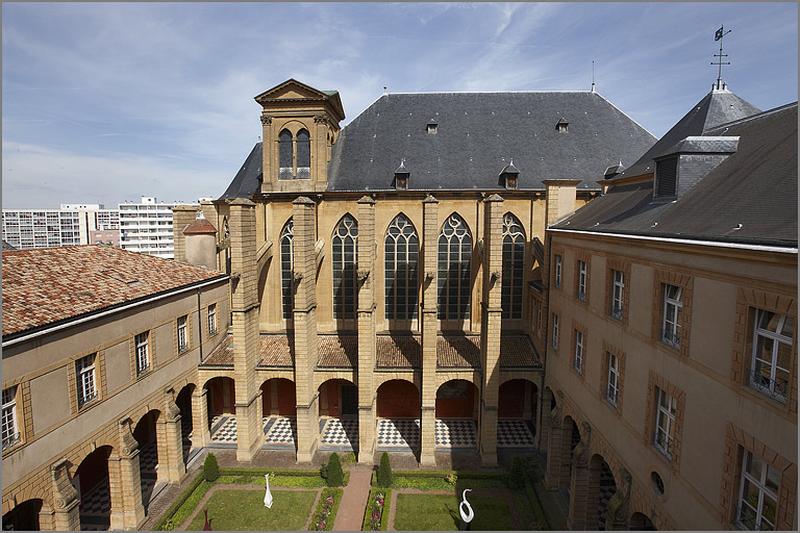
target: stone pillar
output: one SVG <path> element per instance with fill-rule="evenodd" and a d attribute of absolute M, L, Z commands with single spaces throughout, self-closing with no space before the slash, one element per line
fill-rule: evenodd
<path fill-rule="evenodd" d="M 231 290 L 231 302 L 235 391 L 235 407 L 237 423 L 237 452 L 236 456 L 238 461 L 250 462 L 255 454 L 263 443 L 263 433 L 258 413 L 257 405 L 260 400 L 260 390 L 257 384 L 255 368 L 258 360 L 259 333 L 258 328 L 259 304 L 257 290 L 256 263 L 256 236 L 255 203 L 245 199 L 237 199 L 231 202 L 229 219 L 231 268 L 232 277 Z"/>
<path fill-rule="evenodd" d="M 546 187 L 546 225 L 549 226 L 558 220 L 574 212 L 576 208 L 577 186 L 582 180 L 566 179 L 551 179 L 549 180 L 542 180 Z"/>
<path fill-rule="evenodd" d="M 181 417 L 180 410 L 174 400 L 174 389 L 170 388 L 165 391 L 165 404 L 162 415 L 158 422 L 158 436 L 157 440 L 159 464 L 158 473 L 158 480 L 170 483 L 179 483 L 187 470 L 183 459 Z"/>
<path fill-rule="evenodd" d="M 429 194 L 423 201 L 423 239 L 422 244 L 423 262 L 422 333 L 422 385 L 421 444 L 420 463 L 425 466 L 435 466 L 435 409 L 437 388 L 436 383 L 438 328 L 437 303 L 437 248 L 439 228 L 438 219 L 438 200 Z"/>
<path fill-rule="evenodd" d="M 561 428 L 561 410 L 558 405 L 554 410 L 543 417 L 544 424 L 547 428 L 548 439 L 547 440 L 547 451 L 544 482 L 545 487 L 549 490 L 557 490 L 561 485 L 563 451 L 565 432 Z M 569 438 L 566 444 L 569 447 Z"/>
<path fill-rule="evenodd" d="M 297 409 L 297 462 L 311 462 L 317 449 L 319 437 L 318 392 L 314 384 L 313 372 L 318 360 L 318 346 L 316 312 L 316 255 L 315 251 L 316 205 L 312 200 L 306 197 L 298 197 L 293 203 L 293 217 L 294 233 L 293 246 L 294 264 L 295 298 L 293 318 L 294 323 L 295 378 Z"/>
<path fill-rule="evenodd" d="M 374 463 L 376 419 L 376 392 L 374 384 L 374 370 L 376 363 L 376 332 L 375 313 L 376 309 L 375 294 L 375 271 L 376 247 L 375 224 L 375 200 L 368 196 L 364 196 L 358 202 L 358 226 L 357 257 L 359 290 L 358 295 L 358 367 L 357 372 L 359 415 L 359 442 L 358 463 L 369 464 Z"/>
<path fill-rule="evenodd" d="M 262 176 L 263 174 L 262 187 L 262 191 L 272 190 L 277 179 L 277 175 L 278 169 L 273 167 L 273 161 L 276 161 L 277 144 L 276 142 L 272 116 L 264 109 L 261 114 L 260 119 L 262 126 Z"/>
<path fill-rule="evenodd" d="M 586 530 L 589 525 L 590 486 L 589 451 L 589 445 L 591 433 L 589 427 L 584 427 L 584 432 L 581 440 L 575 448 L 572 463 L 572 474 L 570 482 L 570 497 L 567 521 L 567 530 Z"/>
<path fill-rule="evenodd" d="M 493 466 L 497 464 L 496 444 L 497 440 L 497 420 L 500 378 L 500 366 L 499 361 L 502 312 L 501 305 L 502 245 L 502 216 L 503 200 L 499 195 L 495 194 L 484 199 L 483 274 L 482 286 L 481 353 L 483 379 L 481 401 L 480 436 L 480 451 L 482 463 L 488 466 Z"/>
<path fill-rule="evenodd" d="M 138 443 L 132 433 L 131 420 L 127 418 L 119 422 L 119 452 L 111 455 L 109 459 L 109 481 L 111 500 L 111 529 L 137 529 L 145 518 L 145 512 L 142 500 L 141 485 L 141 479 Z"/>
<path fill-rule="evenodd" d="M 188 225 L 195 221 L 197 210 L 196 206 L 186 205 L 176 205 L 173 209 L 173 229 L 174 251 L 174 260 L 180 262 L 186 262 L 185 247 L 185 238 L 183 231 Z"/>
<path fill-rule="evenodd" d="M 616 491 L 609 501 L 605 521 L 605 530 L 629 530 L 628 520 L 631 513 L 629 506 L 632 476 L 628 470 L 622 467 L 619 477 L 620 483 Z"/>
<path fill-rule="evenodd" d="M 54 529 L 59 531 L 70 530 L 80 530 L 79 498 L 78 491 L 70 481 L 68 473 L 68 467 L 69 463 L 66 459 L 63 459 L 53 464 L 50 469 L 53 493 L 53 518 L 52 520 Z"/>
<path fill-rule="evenodd" d="M 192 442 L 192 447 L 197 448 L 205 447 L 211 441 L 208 416 L 207 391 L 204 387 L 197 387 L 192 394 L 192 434 L 191 438 Z"/>
<path fill-rule="evenodd" d="M 552 391 L 544 387 L 544 383 L 540 383 L 539 390 L 543 392 L 537 400 L 538 409 L 537 410 L 536 422 L 537 434 L 536 433 L 537 448 L 541 451 L 547 453 L 549 449 L 549 437 L 552 427 L 551 411 L 552 399 Z M 543 377 L 540 381 L 543 381 Z"/>

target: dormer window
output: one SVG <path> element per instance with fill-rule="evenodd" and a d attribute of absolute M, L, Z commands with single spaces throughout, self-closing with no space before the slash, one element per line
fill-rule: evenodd
<path fill-rule="evenodd" d="M 400 164 L 398 168 L 394 171 L 395 183 L 395 190 L 408 190 L 408 183 L 410 172 L 405 165 L 405 160 L 403 159 Z"/>
<path fill-rule="evenodd" d="M 439 124 L 434 121 L 432 121 L 427 124 L 426 128 L 426 132 L 429 134 L 437 134 L 438 130 L 438 125 Z"/>
<path fill-rule="evenodd" d="M 656 180 L 656 197 L 672 197 L 676 195 L 677 189 L 677 180 L 678 156 L 676 155 L 671 157 L 660 160 L 656 162 L 655 180 Z"/>
<path fill-rule="evenodd" d="M 515 167 L 512 160 L 509 164 L 504 167 L 500 174 L 500 184 L 505 187 L 506 190 L 513 189 L 517 189 L 518 185 L 519 170 Z"/>
<path fill-rule="evenodd" d="M 563 117 L 557 122 L 556 127 L 556 131 L 560 133 L 567 133 L 569 124 Z"/>

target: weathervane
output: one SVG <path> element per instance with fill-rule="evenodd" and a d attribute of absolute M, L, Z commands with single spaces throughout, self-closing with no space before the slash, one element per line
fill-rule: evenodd
<path fill-rule="evenodd" d="M 715 33 L 715 41 L 719 41 L 720 44 L 719 53 L 713 56 L 718 58 L 718 62 L 711 62 L 711 65 L 718 65 L 718 77 L 715 85 L 715 89 L 719 90 L 724 88 L 721 75 L 723 65 L 730 65 L 730 61 L 722 61 L 728 55 L 723 53 L 723 37 L 732 31 L 730 29 L 725 32 L 723 24 Z"/>

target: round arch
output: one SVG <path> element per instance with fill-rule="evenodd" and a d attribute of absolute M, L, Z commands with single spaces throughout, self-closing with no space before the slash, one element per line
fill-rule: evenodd
<path fill-rule="evenodd" d="M 81 529 L 110 529 L 111 501 L 108 460 L 114 450 L 111 446 L 106 445 L 97 448 L 85 456 L 75 471 L 72 481 L 79 494 L 79 512 Z"/>
<path fill-rule="evenodd" d="M 356 385 L 351 380 L 344 378 L 333 378 L 325 381 L 319 385 L 318 390 L 320 394 L 319 401 L 319 415 L 333 417 L 358 417 L 358 391 Z"/>
<path fill-rule="evenodd" d="M 499 400 L 498 407 L 498 418 L 519 418 L 535 420 L 538 401 L 538 385 L 531 380 L 523 378 L 515 378 L 504 381 L 500 385 L 498 395 Z"/>
<path fill-rule="evenodd" d="M 382 383 L 377 390 L 377 416 L 383 418 L 419 418 L 421 411 L 421 400 L 419 390 L 415 384 L 410 381 L 403 379 L 391 379 Z"/>
<path fill-rule="evenodd" d="M 43 500 L 39 498 L 33 498 L 17 504 L 9 511 L 3 514 L 2 520 L 3 530 L 18 530 L 36 531 L 40 530 L 39 516 L 43 507 Z"/>
<path fill-rule="evenodd" d="M 587 528 L 591 530 L 604 530 L 609 529 L 607 522 L 609 501 L 616 491 L 617 487 L 613 472 L 604 457 L 598 454 L 593 454 L 590 459 L 589 466 L 589 474 L 587 516 Z"/>
<path fill-rule="evenodd" d="M 208 422 L 210 428 L 210 423 L 213 417 L 225 414 L 235 414 L 235 383 L 234 379 L 226 376 L 217 376 L 207 380 L 202 387 L 207 390 L 208 414 Z"/>
<path fill-rule="evenodd" d="M 262 398 L 262 417 L 279 416 L 291 417 L 296 416 L 296 389 L 294 381 L 286 378 L 271 378 L 266 380 L 261 384 Z"/>
<path fill-rule="evenodd" d="M 634 512 L 631 516 L 629 520 L 629 530 L 648 531 L 656 529 L 652 521 L 646 514 L 639 512 Z"/>
<path fill-rule="evenodd" d="M 181 417 L 182 451 L 184 463 L 188 461 L 192 445 L 192 437 L 194 429 L 193 424 L 192 397 L 197 387 L 194 383 L 188 383 L 181 388 L 176 397 L 175 402 L 179 409 Z"/>
<path fill-rule="evenodd" d="M 479 391 L 475 384 L 465 379 L 451 379 L 441 384 L 436 391 L 436 395 L 435 414 L 436 418 L 470 418 L 477 419 L 479 410 Z"/>

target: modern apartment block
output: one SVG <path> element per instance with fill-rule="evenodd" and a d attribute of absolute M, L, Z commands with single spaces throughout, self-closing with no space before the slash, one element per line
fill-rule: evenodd
<path fill-rule="evenodd" d="M 106 209 L 100 204 L 61 204 L 60 209 L 4 209 L 2 213 L 2 238 L 17 249 L 25 249 L 86 244 L 94 242 L 93 233 L 99 231 L 118 231 L 118 210 Z"/>
<path fill-rule="evenodd" d="M 119 227 L 120 235 L 119 244 L 123 249 L 169 259 L 173 258 L 174 253 L 173 238 L 173 216 L 172 209 L 176 204 L 159 202 L 153 197 L 141 197 L 140 202 L 119 204 Z"/>

